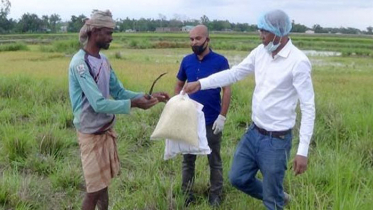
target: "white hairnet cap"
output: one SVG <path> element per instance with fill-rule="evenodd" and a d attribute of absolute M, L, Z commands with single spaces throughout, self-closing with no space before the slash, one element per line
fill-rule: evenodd
<path fill-rule="evenodd" d="M 286 35 L 289 34 L 292 28 L 292 24 L 287 14 L 281 10 L 274 10 L 269 12 L 262 14 L 258 20 L 257 28 L 262 29 L 269 31 L 277 36 L 281 37 Z"/>

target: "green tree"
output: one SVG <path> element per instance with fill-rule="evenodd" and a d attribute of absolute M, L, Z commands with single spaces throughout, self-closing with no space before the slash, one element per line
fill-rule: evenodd
<path fill-rule="evenodd" d="M 295 23 L 293 19 L 292 24 L 292 28 L 291 32 L 303 33 L 308 30 L 308 27 L 304 25 Z"/>
<path fill-rule="evenodd" d="M 140 18 L 140 20 L 134 22 L 136 23 L 135 26 L 136 30 L 139 31 L 148 31 L 148 24 L 150 19 Z"/>
<path fill-rule="evenodd" d="M 133 25 L 134 19 L 132 19 L 132 20 L 127 17 L 127 18 L 123 20 L 121 19 L 117 21 L 117 25 L 119 29 L 119 31 L 123 32 L 124 31 L 125 31 L 129 29 L 134 29 Z"/>
<path fill-rule="evenodd" d="M 209 23 L 209 26 L 208 24 L 210 30 L 219 31 L 224 31 L 231 30 L 231 25 L 229 21 L 227 20 L 224 21 L 220 20 L 213 20 L 213 21 Z"/>
<path fill-rule="evenodd" d="M 247 23 L 231 23 L 231 28 L 233 31 L 244 32 L 253 32 L 257 31 L 257 26 L 255 25 L 250 25 Z"/>
<path fill-rule="evenodd" d="M 208 25 L 210 22 L 209 18 L 205 15 L 204 15 L 199 19 L 201 20 L 201 24 L 208 26 Z"/>
<path fill-rule="evenodd" d="M 325 29 L 318 24 L 316 24 L 313 26 L 313 30 L 316 32 L 314 33 L 328 33 L 329 31 Z"/>
<path fill-rule="evenodd" d="M 23 14 L 21 18 L 17 24 L 16 29 L 17 32 L 26 33 L 24 32 L 31 33 L 40 32 L 43 26 L 43 21 L 35 14 L 25 13 L 27 14 Z"/>
<path fill-rule="evenodd" d="M 367 34 L 373 34 L 373 27 L 372 26 L 368 26 L 370 27 L 367 27 Z"/>
<path fill-rule="evenodd" d="M 50 30 L 51 28 L 52 32 L 57 32 L 57 26 L 60 22 L 61 24 L 61 19 L 60 15 L 56 14 L 52 14 L 51 16 L 50 14 L 49 20 Z"/>
<path fill-rule="evenodd" d="M 163 27 L 163 24 L 167 21 L 167 17 L 164 15 L 160 13 L 158 14 L 160 22 L 160 26 L 158 27 Z"/>
<path fill-rule="evenodd" d="M 79 32 L 81 28 L 84 24 L 84 21 L 87 17 L 84 15 L 82 14 L 78 16 L 73 15 L 71 18 L 71 19 L 68 23 L 68 32 Z"/>
<path fill-rule="evenodd" d="M 188 19 L 190 20 L 185 20 L 184 23 L 184 25 L 196 26 L 196 25 L 200 24 L 200 21 L 195 19 Z"/>
<path fill-rule="evenodd" d="M 7 17 L 10 11 L 11 4 L 9 0 L 1 0 L 0 9 L 0 33 L 8 33 L 12 28 L 14 24 L 12 24 L 12 21 L 7 19 Z"/>
<path fill-rule="evenodd" d="M 42 15 L 41 19 L 42 25 L 42 30 L 45 31 L 50 30 L 49 17 L 48 15 Z"/>
<path fill-rule="evenodd" d="M 1 4 L 0 15 L 6 17 L 7 17 L 8 13 L 9 15 L 11 4 L 9 0 L 1 0 Z"/>
<path fill-rule="evenodd" d="M 340 33 L 347 34 L 360 34 L 361 32 L 360 30 L 355 28 L 349 27 L 345 28 L 343 27 L 342 26 L 339 30 Z"/>
<path fill-rule="evenodd" d="M 184 25 L 183 22 L 179 19 L 174 18 L 170 20 L 169 23 L 169 27 L 178 27 L 180 28 Z"/>

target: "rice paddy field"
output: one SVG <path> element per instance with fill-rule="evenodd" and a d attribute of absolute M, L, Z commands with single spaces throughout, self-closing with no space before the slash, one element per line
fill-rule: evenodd
<path fill-rule="evenodd" d="M 85 189 L 76 134 L 72 122 L 73 118 L 68 92 L 68 66 L 72 56 L 79 48 L 78 34 L 37 34 L 33 35 L 0 35 L 0 210 L 20 209 L 51 210 L 80 209 Z M 308 169 L 304 175 L 294 176 L 290 162 L 284 185 L 286 190 L 293 198 L 287 210 L 373 210 L 373 36 L 307 35 L 295 34 L 291 36 L 293 43 L 308 54 L 313 66 L 313 79 L 316 98 L 316 117 L 314 133 L 310 147 Z M 209 168 L 206 156 L 199 156 L 196 165 L 196 178 L 194 189 L 197 201 L 188 208 L 184 207 L 184 196 L 181 190 L 181 156 L 167 161 L 163 160 L 164 142 L 149 140 L 165 104 L 159 104 L 147 111 L 135 109 L 128 115 L 118 115 L 115 129 L 119 136 L 118 145 L 121 164 L 121 175 L 113 180 L 109 188 L 111 210 L 143 210 L 210 209 L 207 197 L 209 177 Z M 113 67 L 126 88 L 135 91 L 147 92 L 153 80 L 161 73 L 168 72 L 156 85 L 155 91 L 166 91 L 172 95 L 181 59 L 190 52 L 188 34 L 180 33 L 171 34 L 145 33 L 121 34 L 114 34 L 114 40 L 109 50 L 103 52 L 108 56 Z M 232 100 L 223 134 L 222 151 L 224 174 L 224 186 L 223 203 L 219 209 L 233 210 L 264 209 L 262 203 L 233 188 L 228 181 L 228 174 L 236 145 L 250 122 L 252 93 L 254 86 L 253 76 L 232 85 Z M 257 34 L 211 34 L 211 45 L 213 50 L 226 56 L 231 66 L 240 63 L 260 41 Z M 299 113 L 293 141 L 292 159 L 298 146 Z"/>

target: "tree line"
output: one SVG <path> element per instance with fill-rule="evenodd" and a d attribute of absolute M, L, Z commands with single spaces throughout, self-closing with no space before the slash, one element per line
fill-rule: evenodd
<path fill-rule="evenodd" d="M 17 20 L 10 18 L 9 20 L 7 17 L 10 11 L 11 5 L 10 0 L 1 0 L 0 21 L 0 34 L 25 33 L 43 33 L 74 32 L 78 32 L 84 23 L 84 21 L 87 17 L 82 14 L 78 16 L 72 15 L 69 21 L 62 21 L 61 16 L 57 14 L 37 16 L 37 14 L 25 13 Z M 258 30 L 256 24 L 240 23 L 232 23 L 227 20 L 211 20 L 204 14 L 199 20 L 195 19 L 189 20 L 181 20 L 176 14 L 174 18 L 168 20 L 164 15 L 160 14 L 158 19 L 147 18 L 133 19 L 128 18 L 116 20 L 117 26 L 116 31 L 123 32 L 127 31 L 146 32 L 150 32 L 155 31 L 159 28 L 169 28 L 180 29 L 184 26 L 194 26 L 198 24 L 203 24 L 207 26 L 210 31 L 223 31 L 246 32 L 253 32 Z M 312 30 L 316 33 L 331 33 L 354 34 L 373 34 L 373 27 L 367 27 L 366 31 L 350 27 L 346 28 L 324 28 L 318 24 L 315 25 L 311 28 L 293 21 L 293 25 L 292 32 L 303 33 L 308 30 Z"/>

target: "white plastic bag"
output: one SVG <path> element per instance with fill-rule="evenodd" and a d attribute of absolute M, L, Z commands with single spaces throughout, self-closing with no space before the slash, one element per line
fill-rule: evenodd
<path fill-rule="evenodd" d="M 198 139 L 199 143 L 198 146 L 194 146 L 180 141 L 176 141 L 171 139 L 166 139 L 165 145 L 164 160 L 167 160 L 173 158 L 178 154 L 189 154 L 202 155 L 206 155 L 211 153 L 211 150 L 208 145 L 206 134 L 206 130 L 204 113 L 202 111 L 203 105 L 198 103 L 199 102 L 192 101 L 195 105 L 197 111 L 198 119 L 198 128 L 197 126 L 198 134 Z"/>
<path fill-rule="evenodd" d="M 161 139 L 170 139 L 181 142 L 198 147 L 198 135 L 197 131 L 198 125 L 198 119 L 196 106 L 196 102 L 191 99 L 185 94 L 180 94 L 173 97 L 168 101 L 163 110 L 159 120 L 156 127 L 151 136 L 150 139 L 154 140 Z"/>

